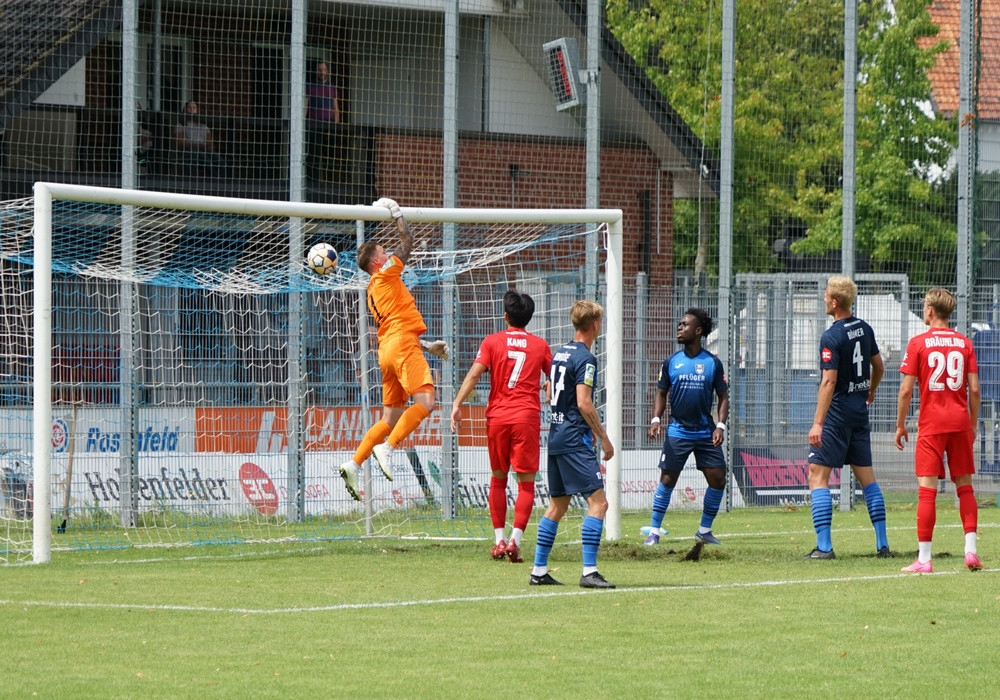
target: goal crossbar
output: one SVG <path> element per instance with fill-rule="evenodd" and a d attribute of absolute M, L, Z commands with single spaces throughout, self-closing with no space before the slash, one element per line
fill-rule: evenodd
<path fill-rule="evenodd" d="M 147 206 L 206 212 L 305 218 L 371 221 L 391 221 L 392 217 L 386 208 L 369 206 L 229 198 L 216 196 L 96 187 L 69 184 L 39 182 L 34 187 L 36 202 L 39 195 L 52 199 L 127 206 Z M 519 209 L 399 207 L 408 221 L 415 223 L 578 223 L 606 224 L 610 227 L 621 227 L 622 213 L 621 209 Z"/>

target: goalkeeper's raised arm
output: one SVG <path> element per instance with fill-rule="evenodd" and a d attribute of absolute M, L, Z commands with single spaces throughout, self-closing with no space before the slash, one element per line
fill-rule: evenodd
<path fill-rule="evenodd" d="M 374 202 L 372 206 L 381 206 L 387 208 L 395 221 L 399 235 L 400 243 L 394 253 L 404 264 L 408 264 L 413 245 L 413 237 L 399 206 L 394 200 L 387 198 L 382 198 Z"/>

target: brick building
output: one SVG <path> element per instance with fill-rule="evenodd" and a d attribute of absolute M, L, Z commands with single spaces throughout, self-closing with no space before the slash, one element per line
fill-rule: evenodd
<path fill-rule="evenodd" d="M 289 198 L 293 133 L 306 134 L 303 196 L 310 201 L 365 203 L 389 194 L 405 205 L 441 206 L 443 194 L 444 3 L 368 2 L 358 5 L 318 2 L 307 5 L 304 80 L 310 81 L 318 63 L 326 62 L 339 94 L 341 123 L 319 126 L 306 119 L 301 133 L 293 125 L 303 114 L 291 106 L 293 79 L 290 12 L 264 3 L 141 3 L 138 8 L 137 69 L 122 71 L 121 2 L 69 0 L 61 17 L 42 20 L 17 1 L 4 0 L 8 51 L 0 93 L 4 134 L 0 174 L 0 196 L 6 199 L 30 195 L 31 182 L 42 179 L 114 186 L 121 185 L 122 93 L 127 82 L 136 96 L 138 138 L 143 149 L 137 167 L 138 188 L 260 198 Z M 585 4 L 576 0 L 462 1 L 458 21 L 457 199 L 459 206 L 582 207 L 586 188 L 584 109 L 558 111 L 549 85 L 542 44 L 560 36 L 576 39 L 584 56 Z M 601 36 L 601 205 L 625 211 L 626 280 L 644 270 L 653 285 L 670 286 L 673 198 L 715 198 L 719 178 L 716 162 L 606 28 Z M 201 120 L 212 131 L 216 154 L 211 166 L 190 167 L 176 151 L 175 134 L 185 102 L 197 101 Z"/>

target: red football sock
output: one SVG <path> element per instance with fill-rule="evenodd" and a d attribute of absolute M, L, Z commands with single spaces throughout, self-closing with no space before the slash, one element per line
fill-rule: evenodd
<path fill-rule="evenodd" d="M 518 481 L 518 494 L 515 503 L 515 508 L 514 527 L 524 531 L 527 527 L 532 511 L 534 499 L 534 480 L 528 481 Z"/>
<path fill-rule="evenodd" d="M 931 542 L 936 521 L 936 500 L 937 490 L 933 488 L 923 487 L 918 487 L 918 494 L 917 519 L 916 517 L 918 542 Z"/>
<path fill-rule="evenodd" d="M 963 523 L 963 527 L 966 534 L 977 531 L 978 509 L 974 494 L 974 488 L 970 483 L 957 488 L 957 494 L 959 501 L 960 516 Z"/>
<path fill-rule="evenodd" d="M 488 499 L 492 522 L 494 529 L 504 528 L 506 523 L 507 505 L 507 496 L 506 492 L 507 478 L 503 478 L 491 477 L 490 487 L 488 495 Z"/>

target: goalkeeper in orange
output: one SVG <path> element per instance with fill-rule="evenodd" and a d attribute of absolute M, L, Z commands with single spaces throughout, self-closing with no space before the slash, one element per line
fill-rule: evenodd
<path fill-rule="evenodd" d="M 374 202 L 373 206 L 386 208 L 394 218 L 399 235 L 399 244 L 395 251 L 388 252 L 380 245 L 372 241 L 365 242 L 358 248 L 357 263 L 360 269 L 372 276 L 367 287 L 367 305 L 377 327 L 379 364 L 383 380 L 383 413 L 381 419 L 369 429 L 354 454 L 353 459 L 342 464 L 339 469 L 347 490 L 355 500 L 360 500 L 357 474 L 361 464 L 373 454 L 382 472 L 389 481 L 393 480 L 392 463 L 393 451 L 427 418 L 435 407 L 435 393 L 431 370 L 423 354 L 425 350 L 442 359 L 448 358 L 448 347 L 444 341 L 427 342 L 421 338 L 426 326 L 411 294 L 400 277 L 409 259 L 413 245 L 413 237 L 397 203 L 385 197 Z M 407 406 L 410 396 L 414 402 Z"/>

